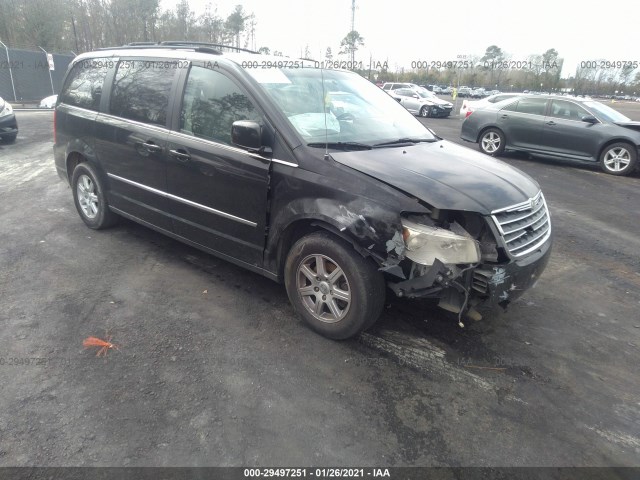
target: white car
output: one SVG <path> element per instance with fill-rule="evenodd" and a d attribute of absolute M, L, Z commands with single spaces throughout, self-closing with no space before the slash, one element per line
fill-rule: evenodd
<path fill-rule="evenodd" d="M 386 92 L 390 95 L 405 107 L 409 112 L 422 117 L 448 117 L 452 112 L 453 104 L 439 98 L 431 92 L 423 88 L 418 87 L 418 89 L 402 88 Z"/>
<path fill-rule="evenodd" d="M 52 109 L 55 107 L 57 101 L 58 95 L 53 95 L 45 98 L 40 102 L 39 107 L 39 108 L 43 108 Z"/>
<path fill-rule="evenodd" d="M 492 104 L 514 97 L 520 96 L 522 94 L 514 93 L 500 93 L 502 94 L 493 95 L 477 101 L 472 101 L 464 100 L 459 112 L 460 116 L 464 118 L 468 117 L 473 111 L 480 109 Z"/>

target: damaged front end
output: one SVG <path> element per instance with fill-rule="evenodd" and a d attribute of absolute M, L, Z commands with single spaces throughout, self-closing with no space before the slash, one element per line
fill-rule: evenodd
<path fill-rule="evenodd" d="M 476 307 L 506 306 L 534 284 L 546 266 L 551 250 L 550 236 L 551 232 L 550 221 L 544 198 L 539 195 L 525 203 L 493 212 L 490 217 L 471 212 L 435 210 L 429 215 L 404 214 L 402 218 L 402 231 L 397 233 L 387 244 L 401 260 L 395 270 L 387 270 L 389 287 L 399 297 L 437 299 L 440 307 L 448 311 L 477 320 L 482 318 Z"/>

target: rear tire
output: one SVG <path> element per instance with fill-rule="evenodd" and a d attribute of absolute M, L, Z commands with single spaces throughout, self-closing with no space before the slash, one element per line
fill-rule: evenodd
<path fill-rule="evenodd" d="M 481 133 L 478 144 L 481 152 L 491 156 L 498 156 L 504 153 L 506 141 L 504 134 L 501 130 L 494 128 L 490 128 Z"/>
<path fill-rule="evenodd" d="M 295 243 L 289 252 L 285 266 L 285 284 L 289 298 L 296 311 L 310 328 L 325 337 L 338 340 L 352 337 L 373 325 L 381 314 L 385 298 L 386 290 L 383 276 L 370 259 L 362 257 L 352 246 L 326 232 L 316 232 L 302 238 Z"/>
<path fill-rule="evenodd" d="M 637 162 L 637 153 L 635 149 L 632 145 L 623 142 L 619 142 L 607 146 L 600 155 L 600 165 L 603 171 L 609 174 L 621 176 L 624 176 L 629 174 L 635 170 Z"/>
<path fill-rule="evenodd" d="M 88 227 L 96 230 L 106 228 L 116 224 L 119 217 L 110 210 L 106 199 L 104 186 L 100 180 L 98 175 L 93 167 L 87 163 L 84 162 L 77 165 L 73 172 L 71 184 L 75 206 L 81 218 Z"/>

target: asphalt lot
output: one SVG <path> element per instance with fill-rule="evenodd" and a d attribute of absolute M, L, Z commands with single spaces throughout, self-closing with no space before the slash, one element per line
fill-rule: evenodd
<path fill-rule="evenodd" d="M 553 258 L 537 286 L 504 311 L 462 328 L 449 316 L 426 302 L 390 300 L 382 319 L 372 331 L 355 340 L 335 343 L 309 331 L 294 314 L 282 286 L 127 221 L 101 233 L 87 229 L 76 213 L 69 187 L 57 178 L 52 159 L 52 114 L 48 112 L 17 112 L 21 131 L 15 145 L 0 145 L 0 439 L 0 466 L 102 466 L 303 465 L 564 466 L 640 465 L 640 207 L 640 175 L 620 178 L 603 174 L 596 168 L 512 155 L 504 158 L 540 182 L 551 210 L 555 239 Z M 81 346 L 83 338 L 108 334 L 120 348 L 103 360 Z M 458 142 L 461 118 L 423 120 L 445 138 Z M 640 103 L 618 109 L 640 121 Z"/>

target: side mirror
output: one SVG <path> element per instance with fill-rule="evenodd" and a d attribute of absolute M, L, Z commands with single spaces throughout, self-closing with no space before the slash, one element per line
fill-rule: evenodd
<path fill-rule="evenodd" d="M 232 143 L 241 147 L 254 150 L 258 150 L 261 148 L 262 144 L 261 126 L 257 122 L 241 120 L 233 122 L 231 130 L 231 139 Z"/>
<path fill-rule="evenodd" d="M 593 124 L 598 123 L 598 120 L 593 116 L 589 115 L 585 115 L 580 119 L 584 122 Z"/>

